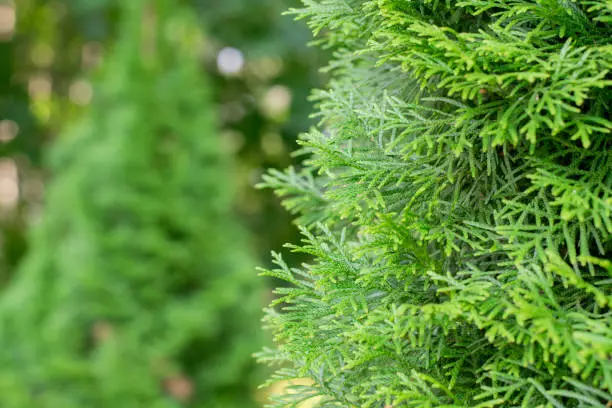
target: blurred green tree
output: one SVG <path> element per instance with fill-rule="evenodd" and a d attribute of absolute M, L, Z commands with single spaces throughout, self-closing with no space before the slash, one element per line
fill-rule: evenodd
<path fill-rule="evenodd" d="M 232 219 L 231 166 L 215 138 L 215 109 L 199 68 L 198 54 L 203 42 L 192 14 L 173 0 L 133 0 L 121 3 L 119 38 L 106 57 L 88 110 L 53 144 L 50 167 L 54 174 L 48 188 L 44 215 L 32 234 L 31 249 L 2 296 L 0 306 L 0 406 L 8 408 L 98 407 L 103 408 L 254 407 L 252 387 L 256 376 L 251 354 L 260 344 L 258 312 L 263 299 L 244 232 Z"/>
<path fill-rule="evenodd" d="M 209 35 L 204 46 L 202 69 L 211 79 L 213 98 L 217 105 L 222 144 L 226 153 L 234 155 L 239 169 L 232 180 L 239 185 L 235 204 L 244 221 L 254 233 L 253 240 L 260 257 L 264 258 L 268 251 L 296 238 L 296 231 L 287 215 L 269 191 L 255 191 L 252 186 L 264 168 L 289 166 L 293 161 L 288 153 L 295 148 L 296 135 L 312 124 L 308 116 L 311 106 L 307 98 L 310 89 L 319 83 L 318 69 L 321 52 L 305 46 L 311 35 L 305 27 L 293 25 L 290 17 L 282 15 L 282 11 L 300 0 L 232 0 L 220 2 L 209 0 L 184 0 L 183 5 L 195 8 Z M 123 3 L 116 0 L 22 0 L 6 4 L 16 15 L 16 25 L 11 36 L 0 38 L 0 80 L 3 85 L 0 101 L 0 122 L 18 130 L 8 143 L 0 141 L 0 155 L 17 167 L 18 203 L 0 206 L 0 230 L 4 236 L 0 248 L 0 269 L 5 281 L 27 248 L 24 234 L 28 216 L 40 210 L 43 192 L 42 187 L 46 173 L 40 159 L 48 144 L 56 138 L 65 124 L 79 116 L 91 99 L 92 90 L 87 76 L 104 60 L 107 50 L 116 42 L 118 7 Z M 227 48 L 238 50 L 245 58 L 238 72 L 228 73 L 219 69 L 219 52 Z"/>

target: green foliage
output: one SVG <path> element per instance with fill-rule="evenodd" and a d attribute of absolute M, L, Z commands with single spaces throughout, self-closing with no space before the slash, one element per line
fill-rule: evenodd
<path fill-rule="evenodd" d="M 254 406 L 252 387 L 256 370 L 250 354 L 262 343 L 258 331 L 258 312 L 262 294 L 251 265 L 246 234 L 232 221 L 231 167 L 220 151 L 208 86 L 199 71 L 197 50 L 202 49 L 202 38 L 190 13 L 171 0 L 136 1 L 122 3 L 120 41 L 108 56 L 96 85 L 91 110 L 56 142 L 51 155 L 52 180 L 49 184 L 44 215 L 33 233 L 32 246 L 15 278 L 2 295 L 0 306 L 0 406 L 5 407 L 75 408 L 88 407 L 112 408 L 243 407 Z"/>
<path fill-rule="evenodd" d="M 486 0 L 409 1 L 399 0 L 304 0 L 304 8 L 292 12 L 307 20 L 315 33 L 321 33 L 319 44 L 334 50 L 329 88 L 314 92 L 321 123 L 301 139 L 304 169 L 269 173 L 263 185 L 275 189 L 304 226 L 304 242 L 292 250 L 313 255 L 313 262 L 298 268 L 286 264 L 279 255 L 274 255 L 278 268 L 263 272 L 289 282 L 293 286 L 277 290 L 280 296 L 267 312 L 267 323 L 275 334 L 277 349 L 260 353 L 260 360 L 282 366 L 273 380 L 308 377 L 315 382 L 278 397 L 274 407 L 295 407 L 299 401 L 319 396 L 318 407 L 569 407 L 609 407 L 612 400 L 612 121 L 612 34 L 610 1 Z"/>
<path fill-rule="evenodd" d="M 278 247 L 288 240 L 298 239 L 299 233 L 271 192 L 253 190 L 253 181 L 267 167 L 283 168 L 292 162 L 288 152 L 294 148 L 297 134 L 307 129 L 313 122 L 307 117 L 313 106 L 306 98 L 312 87 L 320 84 L 316 70 L 319 51 L 305 46 L 311 35 L 305 25 L 295 26 L 291 17 L 280 14 L 288 5 L 297 4 L 300 0 L 182 0 L 181 4 L 194 8 L 207 34 L 202 65 L 209 82 L 225 150 L 236 157 L 239 164 L 235 180 L 239 184 L 235 202 L 244 221 L 254 232 L 254 244 L 260 256 L 266 257 L 271 247 Z M 9 41 L 0 43 L 0 120 L 13 120 L 19 129 L 17 136 L 8 143 L 0 142 L 0 156 L 14 160 L 19 169 L 20 185 L 40 184 L 46 169 L 40 157 L 61 132 L 65 124 L 82 114 L 88 101 L 75 99 L 70 87 L 87 85 L 91 73 L 117 41 L 119 8 L 123 2 L 115 0 L 13 0 L 17 16 L 17 29 Z M 0 234 L 6 235 L 0 244 L 0 272 L 3 281 L 9 279 L 22 255 L 26 250 L 24 220 L 40 206 L 41 194 L 34 189 L 23 188 L 19 197 L 20 203 L 17 209 L 0 208 Z M 246 63 L 241 75 L 225 76 L 217 70 L 216 57 L 219 49 L 230 46 L 239 49 L 245 54 Z M 289 106 L 271 116 L 262 106 L 268 91 L 278 85 L 288 88 L 292 95 Z M 271 136 L 274 149 L 266 149 L 266 142 Z"/>

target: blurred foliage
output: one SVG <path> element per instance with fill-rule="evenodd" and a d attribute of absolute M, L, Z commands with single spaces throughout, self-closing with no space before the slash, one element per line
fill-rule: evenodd
<path fill-rule="evenodd" d="M 239 168 L 234 181 L 240 186 L 236 203 L 237 209 L 252 230 L 257 251 L 263 258 L 271 248 L 277 248 L 296 237 L 296 232 L 288 216 L 269 191 L 255 191 L 252 187 L 264 168 L 286 166 L 292 162 L 287 152 L 294 150 L 297 134 L 309 126 L 308 116 L 311 107 L 306 98 L 311 88 L 319 84 L 318 71 L 320 53 L 306 46 L 311 36 L 306 28 L 293 24 L 290 17 L 282 16 L 282 12 L 300 0 L 228 0 L 221 2 L 210 0 L 184 0 L 198 12 L 202 25 L 209 34 L 202 63 L 207 75 L 212 76 L 213 94 L 217 104 L 222 130 L 221 137 L 226 152 L 235 155 Z M 18 202 L 0 206 L 0 224 L 3 236 L 1 274 L 5 280 L 26 249 L 23 233 L 24 218 L 39 211 L 45 174 L 40 160 L 49 142 L 56 138 L 63 125 L 74 120 L 89 102 L 92 91 L 88 78 L 104 59 L 107 49 L 116 41 L 118 7 L 123 3 L 117 0 L 20 0 L 16 3 L 6 3 L 16 11 L 17 28 L 10 38 L 0 38 L 0 123 L 17 124 L 17 136 L 8 142 L 0 142 L 0 155 L 9 157 L 18 170 L 19 195 Z M 237 74 L 225 74 L 217 68 L 218 51 L 226 47 L 237 49 L 245 55 L 244 67 Z"/>
<path fill-rule="evenodd" d="M 131 0 L 121 5 L 119 36 L 94 81 L 92 99 L 84 115 L 63 128 L 50 150 L 50 168 L 54 176 L 48 184 L 42 220 L 34 228 L 29 251 L 0 299 L 0 406 L 7 408 L 138 408 L 176 408 L 180 407 L 253 408 L 256 367 L 250 355 L 261 345 L 258 315 L 264 300 L 246 235 L 233 219 L 231 166 L 216 137 L 215 109 L 197 59 L 202 39 L 191 10 L 176 6 L 176 0 Z"/>

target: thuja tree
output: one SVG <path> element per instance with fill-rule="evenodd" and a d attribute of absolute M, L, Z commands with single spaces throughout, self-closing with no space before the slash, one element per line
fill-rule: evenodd
<path fill-rule="evenodd" d="M 32 236 L 31 250 L 0 301 L 0 406 L 5 407 L 75 408 L 90 407 L 110 408 L 243 407 L 254 406 L 251 387 L 255 370 L 251 354 L 258 346 L 258 317 L 261 297 L 244 234 L 231 218 L 230 165 L 221 154 L 214 128 L 214 110 L 198 67 L 197 50 L 202 49 L 201 39 L 189 13 L 173 0 L 122 2 L 120 39 L 104 65 L 89 113 L 58 140 L 51 154 L 52 180 L 49 185 L 43 217 Z"/>
<path fill-rule="evenodd" d="M 313 385 L 300 386 L 276 400 L 275 407 L 291 407 L 311 397 L 318 407 L 612 407 L 612 170 L 611 131 L 612 5 L 607 1 L 489 0 L 406 1 L 396 0 L 304 0 L 305 8 L 293 12 L 308 20 L 321 45 L 334 49 L 334 57 L 328 67 L 332 79 L 327 90 L 313 92 L 319 107 L 320 125 L 302 138 L 303 169 L 269 173 L 264 184 L 276 190 L 304 228 L 304 242 L 292 249 L 312 255 L 313 261 L 299 268 L 288 265 L 276 254 L 278 268 L 264 272 L 294 285 L 279 291 L 280 297 L 268 312 L 267 323 L 275 333 L 277 348 L 260 353 L 260 359 L 281 366 L 275 379 L 309 377 Z"/>
<path fill-rule="evenodd" d="M 208 77 L 218 116 L 217 120 L 223 145 L 234 155 L 238 163 L 236 204 L 239 212 L 254 234 L 257 254 L 266 257 L 270 247 L 277 247 L 287 240 L 297 240 L 297 230 L 270 191 L 254 191 L 251 187 L 251 174 L 267 167 L 284 167 L 291 161 L 287 152 L 293 148 L 297 133 L 306 130 L 311 122 L 307 114 L 311 109 L 311 103 L 305 100 L 310 88 L 320 83 L 316 75 L 319 50 L 305 48 L 310 32 L 305 25 L 293 25 L 291 16 L 281 16 L 281 11 L 290 5 L 300 4 L 300 0 L 185 0 L 198 14 L 199 24 L 207 28 L 206 52 L 202 62 L 204 75 Z M 45 168 L 38 158 L 55 139 L 65 124 L 81 114 L 88 104 L 87 80 L 117 40 L 121 1 L 113 0 L 18 0 L 10 3 L 16 14 L 16 27 L 11 39 L 0 31 L 0 134 L 4 134 L 0 146 L 0 157 L 15 161 L 22 187 L 17 208 L 1 208 L 0 225 L 0 286 L 9 280 L 27 248 L 25 221 L 28 213 L 39 210 L 41 197 L 37 186 Z M 245 67 L 239 75 L 227 77 L 219 72 L 216 63 L 216 53 L 224 46 L 236 47 L 245 53 Z M 271 112 L 263 108 L 267 92 L 274 85 L 284 85 L 292 92 L 291 104 L 281 111 Z M 8 122 L 3 124 L 2 119 L 14 122 L 15 137 L 7 142 Z M 7 2 L 0 0 L 0 8 Z"/>

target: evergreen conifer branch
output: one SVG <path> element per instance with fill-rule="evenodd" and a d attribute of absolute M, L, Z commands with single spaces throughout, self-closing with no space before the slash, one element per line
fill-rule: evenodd
<path fill-rule="evenodd" d="M 437 1 L 369 0 L 309 0 L 293 14 L 306 19 L 322 46 L 334 48 L 336 54 L 326 69 L 332 75 L 328 88 L 314 92 L 320 124 L 301 138 L 308 184 L 285 173 L 271 172 L 265 181 L 302 217 L 297 222 L 307 227 L 303 244 L 292 248 L 312 255 L 312 262 L 299 268 L 285 265 L 277 254 L 280 270 L 266 272 L 297 286 L 283 289 L 265 321 L 276 337 L 277 351 L 267 350 L 260 358 L 283 366 L 276 378 L 310 377 L 314 384 L 277 398 L 271 407 L 289 407 L 318 395 L 317 407 L 592 407 L 605 408 L 612 402 L 612 315 L 610 310 L 612 231 L 611 86 L 612 45 L 611 6 L 608 1 L 492 0 Z"/>

